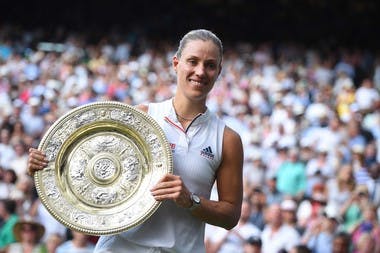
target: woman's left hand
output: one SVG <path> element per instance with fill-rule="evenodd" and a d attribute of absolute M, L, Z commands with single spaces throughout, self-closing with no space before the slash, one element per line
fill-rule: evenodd
<path fill-rule="evenodd" d="M 183 182 L 180 176 L 175 175 L 171 174 L 167 174 L 161 178 L 158 182 L 151 190 L 153 197 L 158 201 L 169 200 L 173 200 L 176 204 L 178 206 L 185 208 L 191 207 L 192 203 L 191 198 L 191 194 Z"/>

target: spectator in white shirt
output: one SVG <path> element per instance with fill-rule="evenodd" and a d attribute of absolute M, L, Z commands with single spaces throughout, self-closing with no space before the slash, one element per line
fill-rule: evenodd
<path fill-rule="evenodd" d="M 267 210 L 267 214 L 268 222 L 262 233 L 261 240 L 262 238 L 262 251 L 266 253 L 277 253 L 281 250 L 289 251 L 296 245 L 300 242 L 300 237 L 296 229 L 288 225 L 284 224 L 281 213 L 281 209 L 279 204 L 272 204 Z"/>
<path fill-rule="evenodd" d="M 377 91 L 374 87 L 373 82 L 369 79 L 364 79 L 361 84 L 361 85 L 357 90 L 355 95 L 355 99 L 358 107 L 359 107 L 359 110 L 365 112 L 374 110 L 375 108 L 379 106 L 380 102 L 380 98 L 379 91 Z"/>

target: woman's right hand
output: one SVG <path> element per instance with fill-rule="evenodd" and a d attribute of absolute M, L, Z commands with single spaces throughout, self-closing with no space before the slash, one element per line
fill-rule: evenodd
<path fill-rule="evenodd" d="M 28 161 L 27 172 L 31 175 L 32 175 L 37 171 L 44 169 L 48 164 L 49 161 L 46 158 L 45 154 L 39 150 L 34 148 L 30 148 L 29 151 L 29 156 Z"/>

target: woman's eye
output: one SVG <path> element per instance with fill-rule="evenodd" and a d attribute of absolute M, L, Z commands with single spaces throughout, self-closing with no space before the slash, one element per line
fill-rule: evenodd
<path fill-rule="evenodd" d="M 216 64 L 212 63 L 208 64 L 207 63 L 207 67 L 211 69 L 215 69 L 216 68 Z"/>

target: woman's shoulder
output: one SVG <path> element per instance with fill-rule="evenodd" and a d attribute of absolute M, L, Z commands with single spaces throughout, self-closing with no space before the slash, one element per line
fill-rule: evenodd
<path fill-rule="evenodd" d="M 242 146 L 242 142 L 240 134 L 231 128 L 226 125 L 225 124 L 224 131 L 224 142 L 230 145 L 237 147 L 236 145 L 241 146 Z"/>
<path fill-rule="evenodd" d="M 227 136 L 235 140 L 237 140 L 241 141 L 241 137 L 239 133 L 227 125 L 225 125 L 225 129 L 224 133 L 226 137 Z"/>

